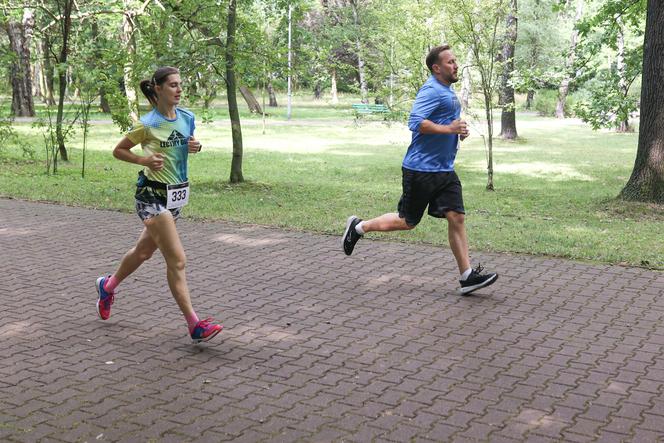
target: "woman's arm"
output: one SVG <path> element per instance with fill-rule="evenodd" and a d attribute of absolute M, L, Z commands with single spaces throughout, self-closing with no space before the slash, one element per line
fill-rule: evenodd
<path fill-rule="evenodd" d="M 157 171 L 163 169 L 163 155 L 158 153 L 150 156 L 141 156 L 134 154 L 131 150 L 136 144 L 127 137 L 124 137 L 113 150 L 113 156 L 120 160 L 136 164 L 150 168 L 152 170 Z"/>

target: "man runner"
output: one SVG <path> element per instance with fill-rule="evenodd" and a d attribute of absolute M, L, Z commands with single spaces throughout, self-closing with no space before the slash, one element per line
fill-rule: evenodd
<path fill-rule="evenodd" d="M 458 81 L 458 66 L 455 56 L 448 45 L 434 47 L 426 57 L 426 63 L 431 75 L 418 92 L 408 122 L 409 129 L 413 132 L 411 142 L 402 164 L 402 195 L 398 205 L 398 213 L 390 213 L 365 221 L 353 215 L 348 218 L 343 238 L 343 247 L 346 255 L 351 255 L 358 240 L 367 232 L 382 231 L 411 230 L 419 223 L 427 207 L 429 216 L 447 219 L 449 243 L 460 270 L 460 294 L 465 295 L 494 283 L 498 277 L 496 273 L 483 274 L 481 265 L 474 269 L 470 265 L 468 244 L 464 221 L 465 214 L 460 180 L 454 170 L 454 163 L 460 139 L 464 140 L 469 134 L 466 122 L 460 119 L 461 106 L 451 86 Z"/>

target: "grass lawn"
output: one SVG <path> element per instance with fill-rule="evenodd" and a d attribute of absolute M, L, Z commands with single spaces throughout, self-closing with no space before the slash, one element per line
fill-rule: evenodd
<path fill-rule="evenodd" d="M 486 154 L 482 140 L 475 131 L 463 145 L 457 158 L 457 171 L 463 183 L 471 250 L 522 252 L 664 269 L 664 207 L 621 202 L 614 199 L 628 178 L 633 165 L 638 135 L 595 132 L 576 120 L 561 121 L 520 113 L 516 121 L 521 139 L 515 142 L 496 141 L 494 148 L 496 192 L 486 192 Z M 204 143 L 203 153 L 190 157 L 191 199 L 184 213 L 189 218 L 230 220 L 340 235 L 347 216 L 354 213 L 364 218 L 394 211 L 400 195 L 401 161 L 411 135 L 402 124 L 388 125 L 374 121 L 353 122 L 349 103 L 331 109 L 319 104 L 294 101 L 293 120 L 285 121 L 285 108 L 279 108 L 268 120 L 266 134 L 262 134 L 261 118 L 251 117 L 243 119 L 245 184 L 228 184 L 232 145 L 229 125 L 220 112 L 212 124 L 197 123 L 197 137 Z M 71 163 L 61 164 L 57 175 L 51 176 L 45 174 L 45 154 L 40 133 L 27 122 L 14 125 L 23 143 L 35 147 L 35 159 L 24 158 L 17 147 L 4 147 L 0 153 L 1 196 L 45 201 L 133 212 L 133 187 L 139 167 L 115 160 L 110 152 L 122 135 L 113 124 L 94 123 L 86 155 L 86 178 L 81 179 L 82 137 L 76 135 L 69 144 Z M 447 245 L 446 222 L 426 217 L 415 231 L 371 236 L 400 241 Z"/>

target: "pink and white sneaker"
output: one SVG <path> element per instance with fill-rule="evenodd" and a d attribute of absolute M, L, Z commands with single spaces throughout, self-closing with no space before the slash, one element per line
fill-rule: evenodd
<path fill-rule="evenodd" d="M 198 343 L 207 341 L 211 339 L 219 333 L 223 328 L 221 324 L 212 323 L 213 319 L 211 318 L 207 318 L 198 322 L 190 332 L 193 343 Z"/>
<path fill-rule="evenodd" d="M 110 276 L 105 277 L 99 277 L 96 281 L 96 289 L 98 294 L 98 298 L 96 306 L 99 317 L 103 320 L 107 320 L 110 316 L 111 310 L 111 306 L 114 301 L 114 292 L 109 292 L 104 289 L 104 285 L 106 281 Z"/>

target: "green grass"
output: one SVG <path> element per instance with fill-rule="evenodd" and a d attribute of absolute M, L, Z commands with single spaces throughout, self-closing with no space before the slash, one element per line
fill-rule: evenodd
<path fill-rule="evenodd" d="M 664 207 L 622 202 L 614 200 L 632 170 L 638 135 L 594 132 L 575 120 L 561 121 L 524 114 L 518 115 L 519 142 L 495 141 L 495 192 L 486 191 L 485 148 L 476 132 L 462 145 L 456 167 L 464 185 L 468 232 L 472 250 L 521 252 L 664 269 Z M 243 128 L 245 184 L 228 184 L 232 148 L 229 124 L 221 118 L 210 124 L 198 123 L 197 136 L 205 146 L 202 154 L 190 157 L 191 199 L 185 213 L 190 218 L 228 220 L 327 233 L 339 234 L 349 213 L 365 218 L 394 211 L 400 195 L 400 164 L 410 138 L 408 129 L 399 124 L 386 125 L 376 122 L 355 123 L 342 106 L 328 111 L 324 105 L 309 103 L 309 108 L 294 108 L 293 115 L 305 114 L 308 119 L 287 121 L 275 114 L 268 122 L 267 134 L 263 135 L 260 118 L 245 119 Z M 23 142 L 37 147 L 36 160 L 24 159 L 19 148 L 4 148 L 0 157 L 0 177 L 3 196 L 133 212 L 133 185 L 138 167 L 115 160 L 110 153 L 122 134 L 111 124 L 94 124 L 87 153 L 86 179 L 81 179 L 81 137 L 70 141 L 71 164 L 61 166 L 56 176 L 46 176 L 40 134 L 28 124 L 15 125 Z M 446 222 L 426 217 L 416 231 L 371 236 L 402 241 L 447 245 Z"/>

